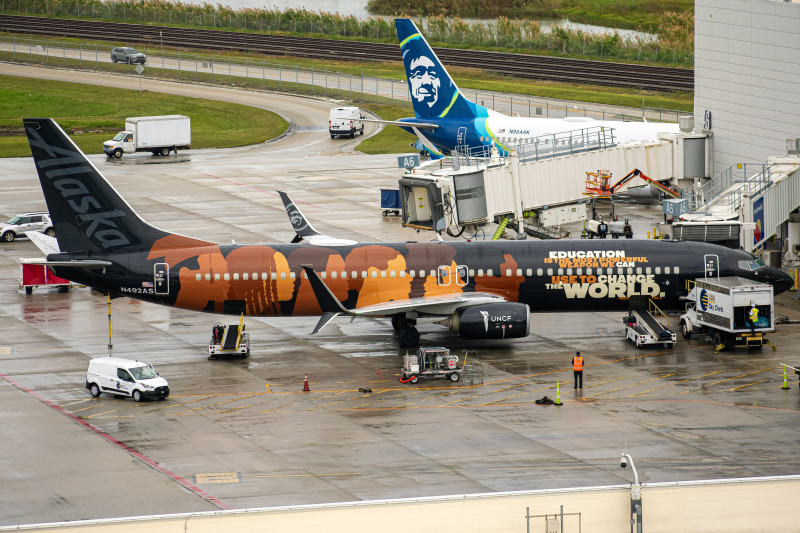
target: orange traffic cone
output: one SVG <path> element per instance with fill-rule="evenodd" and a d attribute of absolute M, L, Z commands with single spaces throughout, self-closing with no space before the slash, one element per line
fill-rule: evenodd
<path fill-rule="evenodd" d="M 306 392 L 310 391 L 307 373 L 305 373 L 304 382 L 303 391 Z"/>

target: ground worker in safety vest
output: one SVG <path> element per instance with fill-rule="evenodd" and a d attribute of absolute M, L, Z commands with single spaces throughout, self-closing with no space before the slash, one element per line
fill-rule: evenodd
<path fill-rule="evenodd" d="M 583 371 L 584 361 L 580 354 L 580 352 L 576 352 L 576 355 L 572 359 L 572 364 L 574 375 L 575 384 L 574 387 L 575 389 L 582 388 L 583 378 Z"/>
<path fill-rule="evenodd" d="M 751 325 L 751 331 L 754 332 L 756 325 L 757 320 L 758 322 L 758 310 L 754 303 L 751 303 L 751 308 L 749 314 L 749 318 Z"/>

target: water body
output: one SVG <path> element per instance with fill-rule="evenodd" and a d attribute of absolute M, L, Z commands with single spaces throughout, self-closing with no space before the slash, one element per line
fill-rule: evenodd
<path fill-rule="evenodd" d="M 303 7 L 311 11 L 324 11 L 346 15 L 353 15 L 360 18 L 376 17 L 366 10 L 366 2 L 356 2 L 345 0 L 305 0 L 301 3 L 290 0 L 273 0 L 267 3 L 259 0 L 223 0 L 219 2 L 235 9 L 242 8 L 255 8 L 272 9 L 277 7 L 282 10 Z M 576 29 L 592 33 L 604 33 L 617 31 L 622 37 L 632 37 L 637 36 L 652 37 L 648 34 L 631 30 L 615 29 L 599 26 L 570 22 L 567 18 L 558 20 L 540 20 L 541 30 L 546 33 L 557 27 Z M 464 19 L 468 21 L 476 21 L 479 19 Z"/>

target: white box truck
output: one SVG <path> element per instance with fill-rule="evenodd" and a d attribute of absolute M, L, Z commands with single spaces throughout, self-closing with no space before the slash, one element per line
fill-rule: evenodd
<path fill-rule="evenodd" d="M 753 349 L 761 349 L 764 344 L 772 345 L 763 335 L 774 330 L 774 298 L 772 285 L 737 277 L 721 277 L 715 278 L 697 279 L 686 298 L 688 302 L 686 312 L 680 316 L 682 335 L 687 339 L 697 333 L 704 333 L 713 339 L 715 353 L 725 348 L 742 347 Z M 753 306 L 756 310 L 757 319 L 753 322 L 750 318 Z"/>
<path fill-rule="evenodd" d="M 343 135 L 355 138 L 356 133 L 364 134 L 364 123 L 361 119 L 365 118 L 361 113 L 359 107 L 338 107 L 330 110 L 329 119 L 329 132 L 332 139 L 338 135 Z"/>
<path fill-rule="evenodd" d="M 124 153 L 130 153 L 142 151 L 148 151 L 155 155 L 167 156 L 172 151 L 190 148 L 191 140 L 191 131 L 190 118 L 182 115 L 169 115 L 165 116 L 135 117 L 125 118 L 125 130 L 120 132 L 112 139 L 104 143 L 103 150 L 108 157 L 121 158 Z"/>

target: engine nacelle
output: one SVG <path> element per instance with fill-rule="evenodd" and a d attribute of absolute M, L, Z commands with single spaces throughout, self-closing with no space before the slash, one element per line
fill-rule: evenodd
<path fill-rule="evenodd" d="M 519 338 L 528 336 L 530 328 L 530 311 L 527 304 L 507 302 L 465 308 L 455 313 L 444 322 L 450 330 L 456 332 L 461 338 L 476 339 L 496 339 Z"/>

